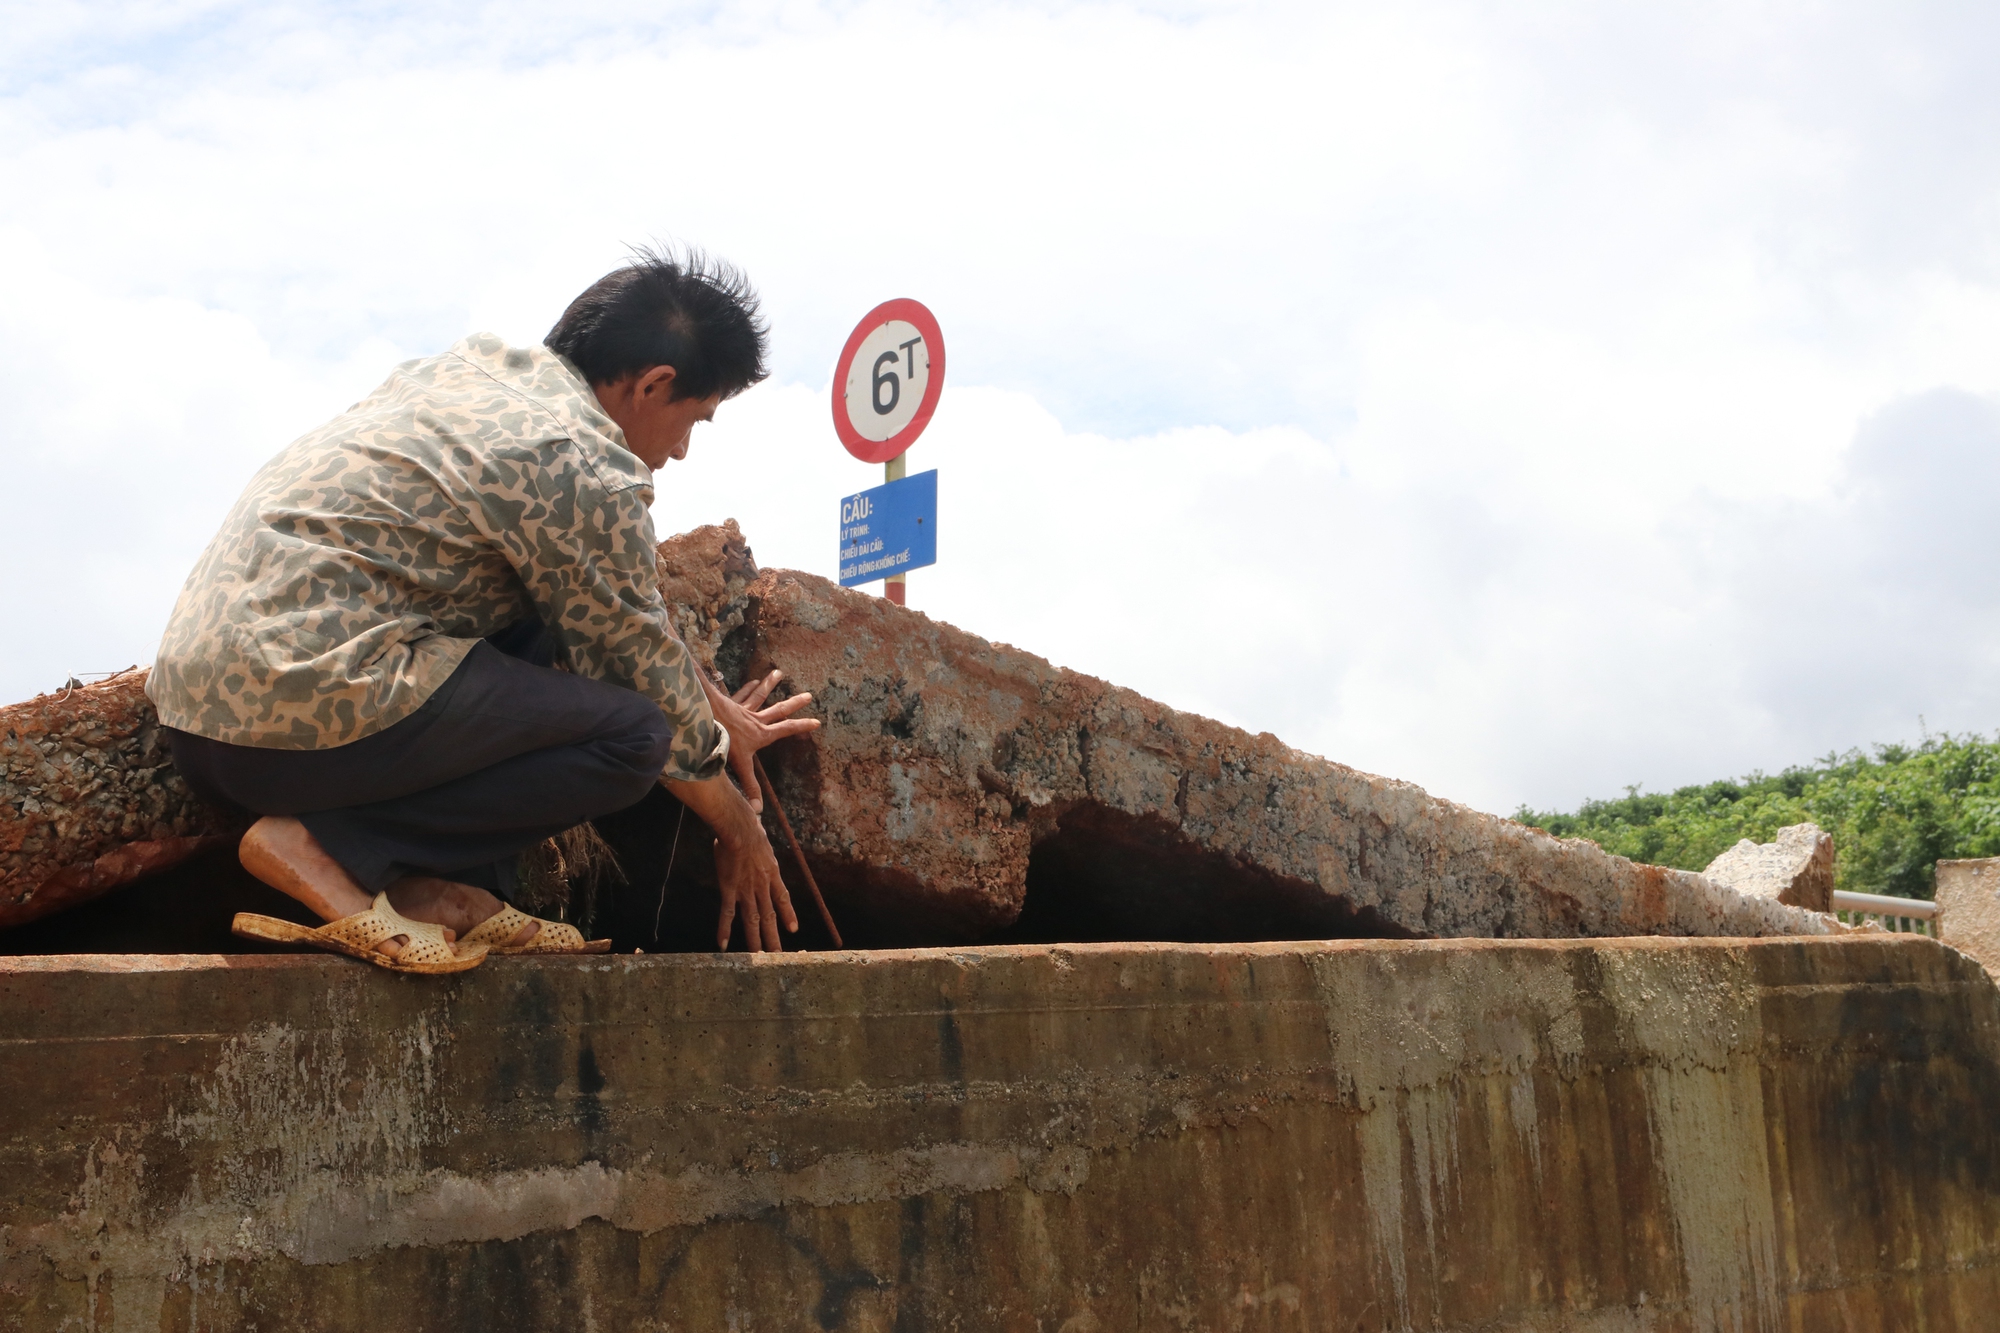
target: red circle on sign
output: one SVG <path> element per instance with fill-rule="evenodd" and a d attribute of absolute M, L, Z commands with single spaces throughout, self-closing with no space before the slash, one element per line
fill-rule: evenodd
<path fill-rule="evenodd" d="M 885 463 L 906 451 L 928 425 L 941 395 L 945 364 L 945 350 L 937 320 L 925 306 L 913 299 L 899 298 L 879 304 L 862 319 L 847 339 L 836 365 L 832 387 L 832 410 L 837 436 L 850 454 L 865 463 Z M 912 324 L 925 339 L 928 367 L 924 394 L 914 416 L 895 434 L 882 442 L 868 439 L 855 430 L 846 411 L 846 385 L 858 349 L 871 332 L 896 319 Z"/>

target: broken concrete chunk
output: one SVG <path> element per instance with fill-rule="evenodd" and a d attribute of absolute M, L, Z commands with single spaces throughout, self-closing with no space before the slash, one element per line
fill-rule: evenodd
<path fill-rule="evenodd" d="M 1416 786 L 1370 775 L 1167 706 L 809 574 L 758 569 L 734 523 L 672 538 L 659 548 L 662 589 L 688 648 L 732 685 L 776 665 L 789 673 L 788 689 L 812 691 L 824 729 L 767 751 L 768 766 L 845 931 L 868 943 L 1086 939 L 1229 940 L 1336 937 L 1536 937 L 1833 933 L 1836 922 L 1684 872 L 1643 865 L 1430 797 Z M 176 778 L 138 671 L 113 681 L 0 711 L 0 927 L 27 921 L 165 866 L 234 829 Z"/>
<path fill-rule="evenodd" d="M 747 587 L 760 571 L 735 519 L 718 526 L 705 526 L 662 542 L 657 550 L 660 590 L 677 632 L 703 666 L 719 667 L 732 676 L 740 673 L 740 664 L 724 649 L 732 634 L 740 629 L 749 606 Z"/>
<path fill-rule="evenodd" d="M 1835 874 L 1835 851 L 1832 837 L 1813 823 L 1804 823 L 1779 829 L 1775 842 L 1762 845 L 1746 838 L 1716 857 L 1702 873 L 1706 878 L 1745 895 L 1823 913 L 1831 913 Z"/>
<path fill-rule="evenodd" d="M 177 863 L 233 830 L 229 818 L 202 803 L 177 777 L 153 707 L 143 693 L 146 672 L 138 669 L 92 685 L 77 685 L 0 709 L 0 929 L 38 919 Z"/>
<path fill-rule="evenodd" d="M 731 683 L 775 665 L 788 673 L 788 688 L 814 693 L 822 731 L 767 751 L 775 782 L 836 911 L 858 911 L 915 939 L 1050 938 L 1239 939 L 1368 935 L 1536 937 L 1830 933 L 1837 924 L 1772 900 L 1744 896 L 1691 873 L 1643 865 L 1431 797 L 1411 784 L 1372 776 L 1165 705 L 806 573 L 774 570 L 695 613 L 701 625 L 734 625 L 711 650 Z M 727 539 L 709 528 L 662 544 L 663 568 Z"/>
<path fill-rule="evenodd" d="M 1936 927 L 1940 941 L 1979 962 L 1994 977 L 2000 980 L 2000 857 L 1958 860 L 1941 860 L 1936 863 L 1935 895 L 1938 911 Z"/>

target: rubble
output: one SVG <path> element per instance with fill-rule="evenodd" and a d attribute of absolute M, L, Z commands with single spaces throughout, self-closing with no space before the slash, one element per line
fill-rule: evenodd
<path fill-rule="evenodd" d="M 1221 940 L 1268 938 L 1815 934 L 1839 931 L 1833 919 L 1730 890 L 1689 872 L 1646 866 L 1429 796 L 1411 784 L 1373 776 L 1185 712 L 809 574 L 775 569 L 709 594 L 693 615 L 712 630 L 696 651 L 712 653 L 730 683 L 777 665 L 792 688 L 814 693 L 822 731 L 768 751 L 771 772 L 829 898 L 907 940 L 1126 938 Z M 707 528 L 662 544 L 665 565 L 714 562 L 740 535 Z"/>
<path fill-rule="evenodd" d="M 1349 937 L 1741 936 L 1838 933 L 1833 919 L 1682 871 L 1635 864 L 1579 839 L 1566 841 L 1217 723 L 805 573 L 759 569 L 734 522 L 672 538 L 659 547 L 662 588 L 689 649 L 732 685 L 776 665 L 790 676 L 784 689 L 812 691 L 823 729 L 765 752 L 771 775 L 846 935 L 863 944 L 1136 939 L 1207 941 Z M 30 920 L 172 863 L 236 831 L 224 815 L 205 809 L 175 776 L 138 673 L 0 711 L 0 928 Z M 653 923 L 635 942 L 658 948 L 670 873 L 685 907 L 690 875 L 713 874 L 703 849 L 651 806 L 598 822 L 632 877 L 623 919 Z M 707 926 L 691 926 L 674 939 L 699 940 Z"/>
<path fill-rule="evenodd" d="M 1774 842 L 1760 845 L 1747 837 L 1715 858 L 1702 873 L 1707 879 L 1746 895 L 1824 913 L 1831 912 L 1835 878 L 1835 851 L 1832 837 L 1813 823 L 1804 823 L 1779 829 Z"/>

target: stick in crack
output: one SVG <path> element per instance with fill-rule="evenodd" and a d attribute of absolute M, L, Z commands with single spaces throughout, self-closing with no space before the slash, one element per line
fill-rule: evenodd
<path fill-rule="evenodd" d="M 793 853 L 812 898 L 836 948 L 844 948 L 844 943 L 810 869 L 808 863 L 760 757 L 753 759 L 759 784 L 765 799 L 776 816 L 781 829 Z"/>

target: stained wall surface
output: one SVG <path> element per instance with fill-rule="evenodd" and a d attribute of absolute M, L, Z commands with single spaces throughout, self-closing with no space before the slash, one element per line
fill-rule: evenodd
<path fill-rule="evenodd" d="M 2000 993 L 1971 962 L 1921 937 L 1028 946 L 857 954 L 499 959 L 457 979 L 406 979 L 326 956 L 74 956 L 0 961 L 0 1329 L 445 1329 L 1580 1330 L 1975 1329 L 2000 1305 L 2000 1133 L 1981 1109 L 2000 1105 Z"/>

